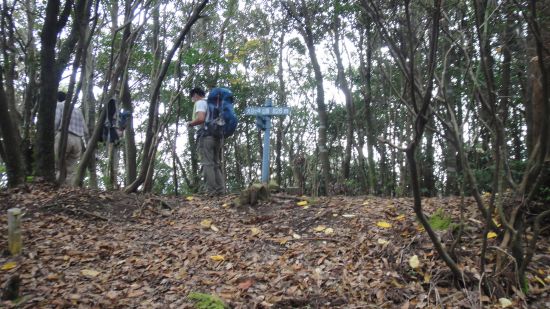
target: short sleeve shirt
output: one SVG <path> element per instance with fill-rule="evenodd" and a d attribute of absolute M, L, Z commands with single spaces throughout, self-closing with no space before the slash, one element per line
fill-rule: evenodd
<path fill-rule="evenodd" d="M 206 100 L 200 100 L 194 103 L 193 115 L 192 120 L 195 120 L 196 118 L 196 113 L 198 112 L 202 112 L 206 113 L 205 118 L 206 120 L 208 116 L 208 108 Z M 200 126 L 202 127 L 205 125 L 203 124 Z"/>

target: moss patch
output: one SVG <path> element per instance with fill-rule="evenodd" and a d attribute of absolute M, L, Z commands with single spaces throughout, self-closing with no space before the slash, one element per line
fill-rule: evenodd
<path fill-rule="evenodd" d="M 198 309 L 222 309 L 226 308 L 225 305 L 222 300 L 215 296 L 203 293 L 193 292 L 191 292 L 188 296 L 189 300 L 195 301 L 195 303 L 194 307 Z"/>
<path fill-rule="evenodd" d="M 448 229 L 451 225 L 452 221 L 452 218 L 440 208 L 435 211 L 435 213 L 431 216 L 430 216 L 428 221 L 431 227 L 435 230 L 444 230 Z"/>

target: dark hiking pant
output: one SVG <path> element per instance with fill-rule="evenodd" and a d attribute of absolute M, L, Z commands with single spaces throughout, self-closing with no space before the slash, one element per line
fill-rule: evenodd
<path fill-rule="evenodd" d="M 212 136 L 204 136 L 199 138 L 199 145 L 198 145 L 203 171 L 203 176 L 206 183 L 206 190 L 208 194 L 220 195 L 224 193 L 225 189 L 225 183 L 221 167 L 222 149 L 221 140 Z"/>

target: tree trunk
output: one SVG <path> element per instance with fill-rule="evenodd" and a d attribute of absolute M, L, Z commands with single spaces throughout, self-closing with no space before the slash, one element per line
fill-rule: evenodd
<path fill-rule="evenodd" d="M 425 149 L 423 153 L 422 172 L 423 185 L 425 190 L 424 195 L 430 197 L 435 196 L 437 191 L 435 185 L 435 178 L 434 173 L 435 159 L 434 161 L 435 148 L 433 144 L 434 134 L 433 130 L 427 130 L 425 134 L 426 138 L 426 145 Z"/>
<path fill-rule="evenodd" d="M 153 52 L 153 61 L 151 75 L 151 93 L 155 96 L 151 98 L 151 102 L 155 102 L 154 112 L 149 111 L 149 117 L 154 117 L 149 119 L 149 123 L 152 128 L 152 135 L 154 141 L 159 138 L 155 135 L 159 133 L 160 122 L 158 111 L 158 102 L 160 99 L 160 92 L 155 93 L 155 82 L 159 77 L 159 73 L 162 63 L 162 45 L 160 39 L 160 17 L 159 6 L 154 6 L 152 13 L 152 44 L 151 48 Z M 154 167 L 156 162 L 156 154 L 155 143 L 153 140 L 149 149 L 144 147 L 143 152 L 143 157 L 147 157 L 148 164 L 143 183 L 143 192 L 149 192 L 152 190 L 153 184 Z M 154 107 L 152 103 L 150 107 Z"/>
<path fill-rule="evenodd" d="M 46 5 L 45 18 L 41 34 L 41 46 L 40 59 L 41 65 L 40 76 L 42 77 L 40 87 L 40 95 L 38 112 L 37 127 L 36 149 L 37 155 L 37 175 L 42 177 L 48 181 L 55 182 L 55 176 L 54 138 L 56 129 L 54 126 L 56 105 L 56 96 L 59 80 L 55 78 L 58 74 L 56 66 L 56 54 L 55 50 L 59 28 L 57 19 L 60 7 L 59 0 L 48 0 Z M 43 78 L 47 76 L 51 78 Z"/>
<path fill-rule="evenodd" d="M 24 62 L 28 81 L 25 88 L 24 97 L 23 120 L 23 133 L 21 149 L 24 155 L 26 175 L 33 175 L 33 153 L 31 135 L 31 128 L 33 125 L 33 110 L 35 106 L 38 94 L 37 77 L 36 50 L 34 34 L 35 28 L 35 18 L 34 14 L 35 8 L 35 2 L 31 0 L 26 0 L 25 4 L 28 9 L 26 10 L 27 24 L 27 40 L 26 45 L 28 46 L 26 50 Z"/>
<path fill-rule="evenodd" d="M 21 119 L 21 116 L 16 107 L 15 87 L 14 82 L 16 78 L 16 43 L 14 17 L 14 8 L 5 2 L 1 7 L 1 12 L 0 25 L 2 28 L 2 35 L 3 77 L 4 93 L 6 97 L 12 124 L 16 134 L 17 145 L 20 145 L 20 135 L 19 131 Z"/>
<path fill-rule="evenodd" d="M 287 101 L 284 77 L 283 66 L 283 53 L 285 38 L 286 29 L 284 27 L 279 38 L 278 63 L 277 77 L 279 82 L 277 91 L 278 93 L 278 105 L 283 106 L 287 106 Z M 276 155 L 276 180 L 278 185 L 282 186 L 282 164 L 281 160 L 283 140 L 284 136 L 283 131 L 284 118 L 280 117 L 277 128 L 276 133 L 276 147 L 275 151 Z"/>
<path fill-rule="evenodd" d="M 97 102 L 93 94 L 94 82 L 93 74 L 94 68 L 94 59 L 92 51 L 93 49 L 92 41 L 91 40 L 86 51 L 86 55 L 83 64 L 83 70 L 82 74 L 84 75 L 83 83 L 82 105 L 83 112 L 88 130 L 88 132 L 93 132 L 96 119 L 96 108 Z M 96 165 L 95 150 L 88 165 L 89 179 L 89 186 L 92 188 L 97 189 L 98 187 Z M 86 36 L 88 40 L 89 40 L 92 33 L 89 28 Z"/>
<path fill-rule="evenodd" d="M 324 94 L 323 77 L 316 53 L 311 23 L 306 20 L 306 28 L 302 34 L 306 43 L 311 62 L 313 67 L 316 84 L 317 95 L 316 99 L 319 122 L 318 133 L 318 142 L 319 156 L 322 173 L 321 174 L 321 184 L 320 189 L 323 194 L 327 194 L 327 189 L 330 182 L 330 167 L 328 150 L 327 145 L 327 137 L 328 117 L 324 100 Z"/>
<path fill-rule="evenodd" d="M 350 172 L 351 154 L 353 143 L 355 110 L 352 99 L 352 94 L 345 72 L 341 57 L 340 48 L 340 19 L 338 15 L 340 13 L 334 13 L 336 14 L 334 22 L 334 37 L 333 48 L 336 59 L 337 72 L 336 85 L 344 92 L 346 111 L 346 143 L 342 165 L 342 176 L 344 180 L 348 180 L 350 177 Z"/>
<path fill-rule="evenodd" d="M 365 120 L 364 125 L 367 141 L 367 157 L 368 161 L 367 168 L 368 168 L 367 175 L 368 192 L 372 194 L 376 192 L 380 192 L 381 188 L 377 188 L 377 184 L 376 182 L 377 178 L 374 157 L 375 131 L 375 125 L 372 113 L 372 85 L 371 78 L 373 41 L 372 36 L 368 41 L 367 46 L 363 49 L 364 43 L 364 31 L 360 31 L 360 46 L 362 47 L 360 51 L 360 68 L 362 83 L 364 85 L 361 90 L 364 104 L 363 115 Z M 366 49 L 366 60 L 365 62 L 363 50 L 365 49 Z"/>
<path fill-rule="evenodd" d="M 136 180 L 137 174 L 137 149 L 135 139 L 135 133 L 133 121 L 133 105 L 132 101 L 129 86 L 126 77 L 123 84 L 122 99 L 122 105 L 124 110 L 131 113 L 127 120 L 125 130 L 124 128 L 125 150 L 126 181 L 126 186 Z"/>
<path fill-rule="evenodd" d="M 527 138 L 532 147 L 528 162 L 527 169 L 524 175 L 519 189 L 521 193 L 531 198 L 539 184 L 538 178 L 544 167 L 544 164 L 548 165 L 550 161 L 550 51 L 550 22 L 547 17 L 550 12 L 550 0 L 539 1 L 541 2 L 532 1 L 531 5 L 532 16 L 530 21 L 531 25 L 531 30 L 534 32 L 531 53 L 536 56 L 531 58 L 531 72 L 532 98 L 531 102 L 532 118 L 531 129 L 528 133 Z"/>
<path fill-rule="evenodd" d="M 23 183 L 25 179 L 25 173 L 22 154 L 20 150 L 18 138 L 18 132 L 15 128 L 9 113 L 9 105 L 6 94 L 4 90 L 2 68 L 0 65 L 0 135 L 2 138 L 1 142 L 3 147 L 2 158 L 5 161 L 8 179 L 8 186 L 13 187 Z"/>

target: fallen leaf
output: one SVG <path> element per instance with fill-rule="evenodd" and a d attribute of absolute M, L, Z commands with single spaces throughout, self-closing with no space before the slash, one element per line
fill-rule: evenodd
<path fill-rule="evenodd" d="M 17 266 L 16 262 L 8 262 L 4 264 L 3 264 L 0 269 L 3 270 L 9 270 L 15 268 Z"/>
<path fill-rule="evenodd" d="M 505 298 L 499 298 L 499 304 L 500 304 L 502 308 L 506 308 L 512 305 L 512 303 L 509 299 Z"/>
<path fill-rule="evenodd" d="M 298 206 L 304 206 L 308 205 L 308 202 L 306 201 L 300 201 L 295 204 Z"/>
<path fill-rule="evenodd" d="M 57 274 L 51 273 L 47 275 L 46 278 L 46 279 L 50 281 L 54 281 L 59 279 L 59 276 Z"/>
<path fill-rule="evenodd" d="M 489 239 L 497 237 L 497 234 L 494 232 L 490 232 L 487 234 L 487 238 Z"/>
<path fill-rule="evenodd" d="M 362 205 L 367 206 L 369 205 L 369 201 L 367 200 L 365 200 L 362 204 Z"/>
<path fill-rule="evenodd" d="M 324 232 L 326 235 L 330 235 L 334 233 L 334 230 L 332 228 L 328 228 L 324 230 Z"/>
<path fill-rule="evenodd" d="M 219 230 L 215 225 L 211 224 L 210 227 L 210 229 L 214 231 L 215 232 L 219 232 Z"/>
<path fill-rule="evenodd" d="M 405 219 L 405 215 L 403 214 L 402 214 L 394 218 L 393 219 L 393 220 L 400 221 L 401 221 Z"/>
<path fill-rule="evenodd" d="M 352 218 L 357 216 L 353 214 L 352 214 L 343 214 L 342 217 L 348 218 Z"/>
<path fill-rule="evenodd" d="M 261 230 L 258 228 L 254 227 L 253 226 L 250 230 L 252 236 L 255 236 L 261 233 Z"/>
<path fill-rule="evenodd" d="M 249 288 L 253 285 L 254 281 L 254 280 L 250 278 L 238 284 L 238 288 L 243 290 L 247 290 Z"/>
<path fill-rule="evenodd" d="M 383 228 L 390 228 L 393 226 L 389 223 L 384 221 L 379 221 L 378 223 L 377 221 L 377 226 Z"/>
<path fill-rule="evenodd" d="M 411 268 L 415 269 L 419 268 L 420 264 L 420 262 L 417 255 L 412 255 L 409 260 L 409 264 Z"/>
<path fill-rule="evenodd" d="M 110 291 L 106 293 L 106 297 L 112 300 L 117 298 L 119 297 L 119 293 L 115 291 Z"/>
<path fill-rule="evenodd" d="M 130 298 L 138 297 L 143 295 L 146 293 L 142 290 L 131 290 L 130 292 L 129 290 L 127 297 Z"/>
<path fill-rule="evenodd" d="M 210 228 L 211 224 L 212 224 L 212 220 L 210 219 L 205 219 L 201 221 L 200 224 L 203 228 Z"/>
<path fill-rule="evenodd" d="M 193 201 L 194 199 L 194 197 L 192 196 L 187 196 L 186 199 L 188 201 Z"/>
<path fill-rule="evenodd" d="M 223 261 L 225 260 L 224 256 L 220 255 L 212 255 L 214 256 L 210 256 L 210 259 L 214 261 Z"/>
<path fill-rule="evenodd" d="M 89 278 L 93 278 L 98 276 L 100 273 L 101 272 L 91 269 L 83 269 L 82 271 L 81 269 L 81 274 Z"/>
<path fill-rule="evenodd" d="M 320 232 L 324 231 L 327 227 L 323 225 L 320 225 L 314 228 L 315 233 L 316 232 Z"/>
<path fill-rule="evenodd" d="M 389 241 L 381 238 L 380 237 L 377 241 L 377 243 L 381 245 L 385 245 L 389 243 Z"/>
<path fill-rule="evenodd" d="M 537 276 L 534 276 L 534 279 L 538 282 L 542 284 L 540 285 L 546 286 L 546 284 L 542 279 Z"/>
<path fill-rule="evenodd" d="M 294 233 L 292 235 L 294 239 L 299 239 L 302 237 L 298 234 Z"/>
<path fill-rule="evenodd" d="M 82 297 L 81 296 L 80 294 L 73 294 L 75 293 L 69 295 L 69 299 L 74 300 L 78 300 Z"/>

